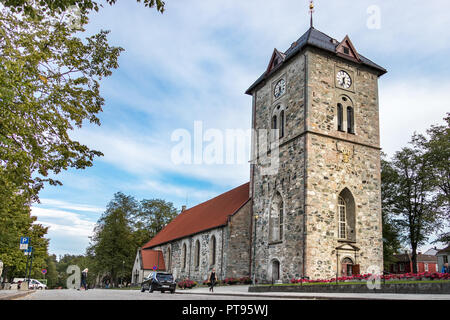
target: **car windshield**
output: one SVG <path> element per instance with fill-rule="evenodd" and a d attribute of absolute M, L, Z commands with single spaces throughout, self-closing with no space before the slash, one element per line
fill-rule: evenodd
<path fill-rule="evenodd" d="M 173 277 L 172 274 L 157 274 L 156 276 L 157 280 L 162 281 L 173 281 Z"/>

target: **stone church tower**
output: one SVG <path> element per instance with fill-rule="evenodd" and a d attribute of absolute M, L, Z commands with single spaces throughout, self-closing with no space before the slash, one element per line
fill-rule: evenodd
<path fill-rule="evenodd" d="M 378 79 L 386 70 L 358 53 L 348 36 L 339 42 L 312 27 L 284 53 L 275 49 L 265 73 L 245 92 L 253 97 L 252 128 L 259 132 L 270 130 L 268 148 L 262 151 L 261 135 L 254 134 L 253 141 L 254 155 L 251 168 L 250 196 L 252 200 L 252 211 L 251 274 L 260 282 L 282 281 L 287 282 L 293 278 L 328 279 L 340 276 L 367 272 L 370 267 L 383 267 L 380 176 L 380 146 L 379 121 Z M 266 162 L 276 157 L 280 162 L 274 173 L 266 170 Z"/>

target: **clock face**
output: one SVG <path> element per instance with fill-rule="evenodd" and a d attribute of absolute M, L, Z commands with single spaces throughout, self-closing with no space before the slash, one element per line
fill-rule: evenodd
<path fill-rule="evenodd" d="M 352 84 L 352 80 L 349 74 L 346 72 L 342 70 L 337 73 L 336 78 L 338 85 L 346 89 L 350 88 L 351 84 Z"/>
<path fill-rule="evenodd" d="M 282 79 L 278 81 L 274 89 L 274 97 L 277 98 L 281 96 L 281 95 L 285 93 L 286 86 L 285 81 L 286 80 Z"/>

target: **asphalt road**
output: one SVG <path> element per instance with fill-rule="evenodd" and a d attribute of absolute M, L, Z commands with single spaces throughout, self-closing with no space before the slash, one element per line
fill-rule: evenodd
<path fill-rule="evenodd" d="M 216 294 L 191 294 L 175 293 L 176 294 L 156 292 L 150 293 L 148 291 L 144 292 L 140 292 L 139 290 L 125 290 L 103 289 L 93 289 L 85 291 L 83 290 L 65 289 L 63 290 L 39 290 L 17 300 L 252 300 L 256 299 L 261 300 L 284 300 L 279 298 L 263 297 L 256 298 L 254 297 L 231 296 Z"/>

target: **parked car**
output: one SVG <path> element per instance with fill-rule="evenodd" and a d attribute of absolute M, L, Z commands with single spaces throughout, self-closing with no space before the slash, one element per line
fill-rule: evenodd
<path fill-rule="evenodd" d="M 161 291 L 163 294 L 165 291 L 169 291 L 174 294 L 176 287 L 176 282 L 173 277 L 172 273 L 162 272 L 152 272 L 144 279 L 141 285 L 141 292 L 145 292 L 147 289 L 151 293 L 154 291 Z"/>
<path fill-rule="evenodd" d="M 41 289 L 39 290 L 47 289 L 47 287 L 46 285 L 42 283 L 37 280 L 33 279 L 30 279 L 29 288 L 30 289 Z"/>

